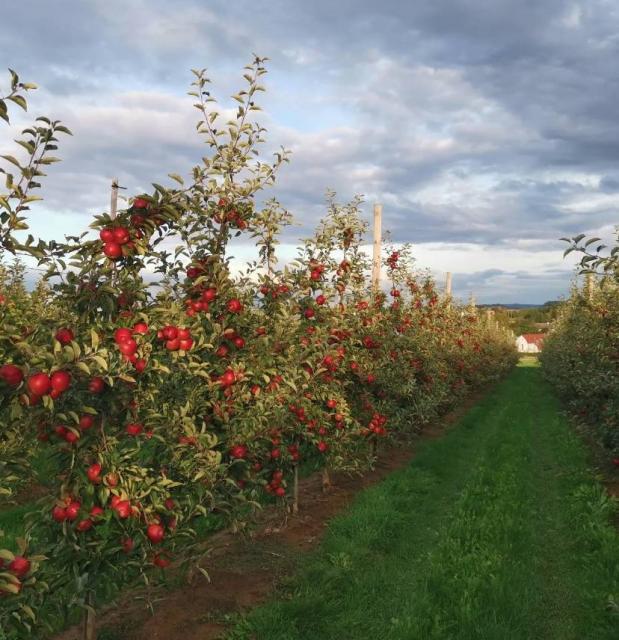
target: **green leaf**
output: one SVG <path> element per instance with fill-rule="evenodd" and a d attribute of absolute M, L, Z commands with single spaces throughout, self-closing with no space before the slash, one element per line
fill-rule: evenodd
<path fill-rule="evenodd" d="M 16 158 L 14 156 L 10 155 L 0 155 L 0 157 L 15 165 L 16 166 L 21 169 L 22 168 L 20 164 Z"/>
<path fill-rule="evenodd" d="M 90 377 L 91 373 L 90 369 L 88 366 L 85 362 L 81 361 L 80 361 L 76 363 L 76 367 Z"/>
<path fill-rule="evenodd" d="M 19 106 L 25 111 L 27 111 L 27 103 L 24 97 L 20 95 L 15 95 L 7 98 Z"/>

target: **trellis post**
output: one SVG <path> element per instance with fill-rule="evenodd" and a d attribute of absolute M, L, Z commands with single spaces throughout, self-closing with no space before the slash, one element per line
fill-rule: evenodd
<path fill-rule="evenodd" d="M 373 255 L 372 278 L 372 289 L 374 294 L 378 293 L 380 289 L 381 257 L 382 223 L 382 205 L 377 203 L 374 206 L 374 217 L 373 240 Z"/>

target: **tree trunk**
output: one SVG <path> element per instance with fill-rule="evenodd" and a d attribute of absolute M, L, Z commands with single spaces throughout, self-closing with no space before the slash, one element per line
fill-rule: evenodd
<path fill-rule="evenodd" d="M 322 471 L 322 489 L 323 493 L 327 492 L 331 487 L 331 482 L 329 472 L 329 470 L 325 467 Z"/>
<path fill-rule="evenodd" d="M 293 495 L 292 513 L 296 515 L 299 510 L 299 472 L 298 463 L 295 463 L 294 466 Z"/>
<path fill-rule="evenodd" d="M 94 606 L 94 595 L 92 591 L 89 591 L 86 596 L 86 605 L 87 605 L 83 622 L 83 640 L 96 640 L 97 633 L 96 632 L 96 620 Z"/>

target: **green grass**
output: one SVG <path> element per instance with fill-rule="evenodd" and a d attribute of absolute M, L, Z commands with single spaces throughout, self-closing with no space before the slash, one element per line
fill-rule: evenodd
<path fill-rule="evenodd" d="M 560 407 L 542 377 L 535 359 L 526 359 L 501 385 L 471 410 L 445 438 L 426 443 L 411 465 L 360 495 L 348 512 L 331 522 L 328 534 L 320 549 L 305 561 L 299 574 L 283 587 L 276 601 L 250 612 L 229 635 L 236 640 L 351 640 L 377 638 L 388 640 L 616 640 L 619 636 L 619 537 L 610 522 L 615 507 L 588 469 L 587 452 L 560 413 Z"/>

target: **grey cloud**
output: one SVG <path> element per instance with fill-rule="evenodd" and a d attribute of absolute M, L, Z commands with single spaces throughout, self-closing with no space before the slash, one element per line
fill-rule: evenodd
<path fill-rule="evenodd" d="M 291 146 L 296 151 L 274 192 L 302 223 L 287 233 L 288 240 L 310 232 L 323 210 L 323 192 L 332 186 L 344 200 L 359 192 L 385 203 L 385 225 L 399 241 L 463 243 L 500 247 L 529 242 L 530 250 L 557 244 L 558 237 L 608 227 L 617 220 L 614 196 L 619 204 L 619 136 L 616 125 L 619 81 L 612 62 L 617 58 L 619 9 L 609 1 L 438 0 L 434 2 L 343 0 L 339 2 L 224 2 L 120 0 L 58 1 L 54 3 L 9 0 L 11 23 L 0 26 L 0 48 L 9 54 L 5 62 L 45 88 L 32 102 L 37 114 L 47 109 L 74 129 L 76 138 L 62 143 L 63 165 L 50 168 L 45 204 L 33 218 L 38 226 L 50 215 L 80 220 L 107 207 L 109 178 L 118 175 L 130 193 L 146 189 L 151 182 L 164 182 L 168 171 L 183 172 L 199 159 L 205 148 L 195 139 L 190 101 L 185 97 L 190 67 L 209 66 L 223 96 L 235 89 L 240 69 L 253 51 L 272 57 L 265 105 L 270 144 Z M 522 297 L 554 284 L 514 273 L 489 277 L 496 287 L 524 286 Z M 563 270 L 551 281 L 568 283 Z"/>

